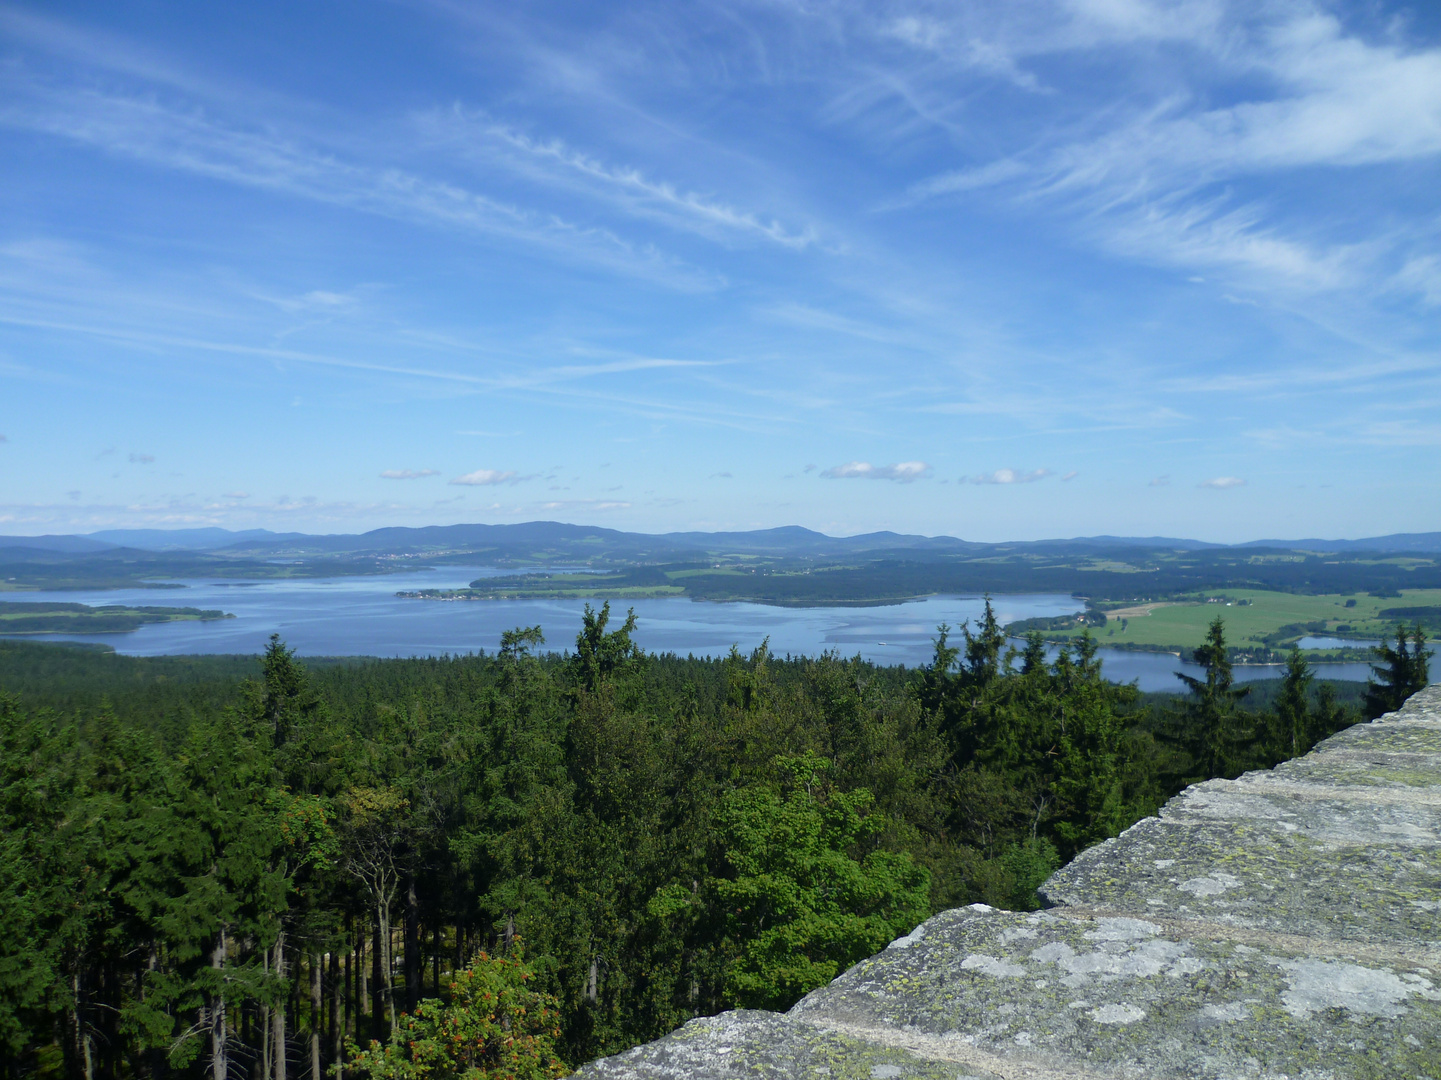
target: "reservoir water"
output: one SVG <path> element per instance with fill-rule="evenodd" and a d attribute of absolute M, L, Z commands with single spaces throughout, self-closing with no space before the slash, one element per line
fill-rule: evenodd
<path fill-rule="evenodd" d="M 516 571 L 455 566 L 387 575 L 265 581 L 187 581 L 182 588 L 9 593 L 6 600 L 219 608 L 237 617 L 220 621 L 152 624 L 124 634 L 50 635 L 30 639 L 99 642 L 131 656 L 259 652 L 274 632 L 302 656 L 356 655 L 398 657 L 496 651 L 502 631 L 521 626 L 542 625 L 549 648 L 568 649 L 579 630 L 586 600 L 440 601 L 396 597 L 399 590 L 463 587 L 476 578 Z M 874 607 L 785 608 L 748 603 L 714 603 L 675 597 L 612 602 L 617 626 L 626 609 L 634 606 L 638 621 L 636 640 L 645 651 L 719 657 L 735 645 L 747 653 L 768 637 L 774 655 L 815 655 L 828 650 L 884 664 L 922 665 L 930 661 L 937 624 L 956 626 L 980 616 L 985 601 L 979 596 L 935 596 L 903 604 Z M 1142 690 L 1177 689 L 1174 672 L 1200 670 L 1172 655 L 1101 649 L 1106 677 L 1123 682 L 1138 680 Z M 994 596 L 993 603 L 1001 622 L 1078 612 L 1082 605 L 1067 594 Z M 1365 664 L 1320 665 L 1321 677 L 1365 680 L 1368 670 Z M 1279 667 L 1237 667 L 1237 680 L 1278 677 Z"/>
<path fill-rule="evenodd" d="M 1362 639 L 1340 638 L 1332 636 L 1308 636 L 1300 637 L 1297 643 L 1302 650 L 1310 649 L 1321 650 L 1352 648 L 1364 648 L 1377 645 L 1379 641 L 1375 639 Z"/>

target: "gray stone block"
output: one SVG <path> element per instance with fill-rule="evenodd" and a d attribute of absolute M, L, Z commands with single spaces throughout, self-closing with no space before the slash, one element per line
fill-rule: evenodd
<path fill-rule="evenodd" d="M 965 1050 L 1014 1076 L 1085 1075 L 1128 1077 L 1334 1076 L 1408 1077 L 1441 1075 L 1441 972 L 1422 964 L 1361 960 L 1343 949 L 1296 948 L 1261 939 L 1249 944 L 1129 917 L 1076 918 L 1049 912 L 1018 914 L 978 906 L 937 915 L 912 935 L 805 998 L 789 1015 L 822 1027 L 875 1038 L 890 1032 L 897 1044 L 933 1056 Z"/>
<path fill-rule="evenodd" d="M 995 1073 L 958 1070 L 952 1062 L 919 1056 L 899 1047 L 839 1032 L 830 1032 L 779 1014 L 756 1011 L 737 1011 L 692 1021 L 662 1040 L 584 1066 L 575 1074 L 578 1080 L 716 1080 L 735 1077 L 857 1080 L 1000 1080 Z"/>
<path fill-rule="evenodd" d="M 816 1077 L 873 1080 L 932 1077 L 1020 1080 L 1099 1080 L 1103 1077 L 1277 1080 L 1441 1079 L 1441 685 L 1414 696 L 1401 711 L 1337 734 L 1302 758 L 1271 770 L 1192 786 L 1150 819 L 1083 853 L 1042 886 L 1051 910 L 1027 914 L 974 907 L 945 912 L 802 1000 L 790 1013 L 736 1012 L 692 1022 L 663 1040 L 586 1066 L 577 1074 L 592 1080 L 719 1080 L 723 1077 Z"/>

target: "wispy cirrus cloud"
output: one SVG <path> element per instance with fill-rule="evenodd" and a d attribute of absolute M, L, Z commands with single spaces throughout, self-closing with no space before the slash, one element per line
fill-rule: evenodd
<path fill-rule="evenodd" d="M 470 486 L 488 486 L 515 483 L 525 479 L 512 470 L 479 469 L 452 479 L 449 483 L 453 485 Z"/>
<path fill-rule="evenodd" d="M 1244 15 L 1218 3 L 1098 5 L 1054 5 L 1054 27 L 997 14 L 933 20 L 929 30 L 900 36 L 916 48 L 960 62 L 957 43 L 972 36 L 990 42 L 989 51 L 1007 58 L 999 70 L 1018 70 L 1043 56 L 1082 53 L 1127 42 L 1152 41 L 1163 49 L 1183 48 L 1202 64 L 1191 77 L 1159 79 L 1149 97 L 1113 102 L 1004 156 L 975 162 L 911 183 L 891 208 L 988 190 L 1027 208 L 1049 206 L 1091 242 L 1144 261 L 1245 274 L 1257 284 L 1321 291 L 1383 280 L 1430 297 L 1432 278 L 1423 268 L 1434 254 L 1412 236 L 1365 230 L 1351 237 L 1296 220 L 1287 203 L 1251 196 L 1233 186 L 1256 177 L 1430 160 L 1441 154 L 1441 47 L 1365 38 L 1334 15 L 1305 2 L 1281 3 Z M 1206 81 L 1248 80 L 1243 91 L 1221 105 L 1202 89 Z"/>
<path fill-rule="evenodd" d="M 479 113 L 467 112 L 457 105 L 447 112 L 424 114 L 415 121 L 429 140 L 451 142 L 468 154 L 480 153 L 484 144 L 514 152 L 503 158 L 530 178 L 563 185 L 599 197 L 630 212 L 715 239 L 730 236 L 754 237 L 796 250 L 804 250 L 818 241 L 814 227 L 796 230 L 771 217 L 737 207 L 708 194 L 687 190 L 671 182 L 649 178 L 641 168 L 610 164 L 555 137 L 537 137 Z M 496 153 L 485 155 L 489 162 L 497 159 Z"/>
<path fill-rule="evenodd" d="M 1014 159 L 1004 158 L 979 166 L 960 169 L 928 178 L 908 186 L 904 198 L 889 205 L 885 208 L 895 208 L 945 196 L 995 186 L 1025 175 L 1031 171 L 1030 167 Z"/>
<path fill-rule="evenodd" d="M 993 472 L 981 474 L 968 478 L 968 482 L 979 485 L 1009 485 L 1033 483 L 1054 475 L 1051 470 L 1044 468 L 1027 471 L 1006 468 L 1002 468 Z"/>
<path fill-rule="evenodd" d="M 556 500 L 531 505 L 526 510 L 531 511 L 539 510 L 547 512 L 585 510 L 605 512 L 631 509 L 632 503 L 628 501 L 610 500 Z M 523 512 L 519 508 L 516 512 Z"/>
<path fill-rule="evenodd" d="M 907 483 L 929 476 L 932 470 L 930 465 L 921 461 L 911 461 L 879 466 L 860 461 L 852 461 L 821 471 L 819 475 L 827 479 L 857 479 L 888 480 Z"/>
<path fill-rule="evenodd" d="M 1247 483 L 1241 478 L 1230 476 L 1223 476 L 1204 480 L 1197 486 L 1204 489 L 1226 490 L 1243 486 Z"/>
<path fill-rule="evenodd" d="M 223 109 L 203 100 L 181 100 L 147 91 L 100 90 L 88 85 L 43 83 L 14 68 L 0 72 L 0 89 L 7 100 L 0 108 L 0 125 L 44 133 L 173 170 L 438 228 L 458 229 L 535 246 L 562 258 L 596 264 L 684 292 L 720 288 L 724 279 L 663 253 L 652 244 L 629 241 L 607 226 L 577 224 L 552 209 L 533 209 L 384 161 L 377 163 L 356 159 L 300 130 L 278 133 L 275 124 L 225 118 Z"/>
<path fill-rule="evenodd" d="M 410 480 L 424 478 L 438 475 L 438 470 L 430 469 L 417 470 L 409 469 L 401 469 L 397 470 L 384 470 L 379 474 L 381 478 L 392 480 Z"/>

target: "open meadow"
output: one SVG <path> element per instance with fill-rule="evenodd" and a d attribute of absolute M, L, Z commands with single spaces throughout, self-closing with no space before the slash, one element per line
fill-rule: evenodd
<path fill-rule="evenodd" d="M 1227 643 L 1240 648 L 1286 648 L 1304 636 L 1325 636 L 1356 640 L 1358 647 L 1393 632 L 1398 622 L 1412 623 L 1415 617 L 1385 614 L 1399 609 L 1431 608 L 1441 615 L 1441 589 L 1403 590 L 1400 596 L 1378 597 L 1362 593 L 1309 595 L 1256 590 L 1231 590 L 1222 595 L 1183 601 L 1139 604 L 1106 610 L 1107 624 L 1090 630 L 1103 645 L 1184 651 L 1200 645 L 1210 622 L 1219 616 L 1224 620 Z M 1047 637 L 1061 639 L 1079 635 L 1081 626 L 1047 632 Z M 1322 654 L 1338 650 L 1317 650 Z"/>

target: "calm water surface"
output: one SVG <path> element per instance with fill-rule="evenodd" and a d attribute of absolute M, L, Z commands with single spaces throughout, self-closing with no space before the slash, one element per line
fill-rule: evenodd
<path fill-rule="evenodd" d="M 1380 644 L 1377 639 L 1346 639 L 1329 636 L 1304 636 L 1299 639 L 1298 644 L 1301 649 L 1320 649 L 1363 648 Z"/>
<path fill-rule="evenodd" d="M 142 656 L 206 653 L 257 653 L 275 632 L 302 656 L 358 655 L 400 657 L 495 651 L 503 630 L 540 624 L 551 648 L 569 648 L 579 630 L 586 600 L 432 601 L 397 598 L 398 590 L 463 587 L 475 578 L 516 572 L 482 567 L 450 567 L 391 575 L 255 582 L 188 581 L 183 588 L 9 593 L 7 600 L 220 608 L 237 616 L 220 622 L 156 624 L 126 634 L 46 635 L 40 639 L 102 642 L 125 654 Z M 773 654 L 815 655 L 827 649 L 885 664 L 921 665 L 929 661 L 937 624 L 956 626 L 981 614 L 985 602 L 979 596 L 937 596 L 903 604 L 880 607 L 783 608 L 747 603 L 718 603 L 667 598 L 612 602 L 614 613 L 634 606 L 638 620 L 636 639 L 645 651 L 722 656 L 735 644 L 746 653 L 768 637 Z M 1175 670 L 1199 670 L 1171 655 L 1100 650 L 1106 676 L 1117 681 L 1139 680 L 1142 690 L 1176 689 Z M 1004 622 L 1078 612 L 1082 605 L 1066 594 L 1031 594 L 993 597 L 998 618 Z M 1324 665 L 1318 673 L 1331 678 L 1366 679 L 1366 664 Z M 1277 667 L 1237 668 L 1238 680 L 1277 677 Z"/>

